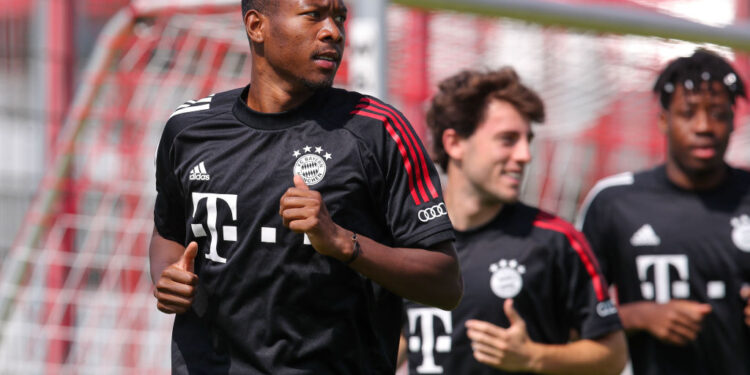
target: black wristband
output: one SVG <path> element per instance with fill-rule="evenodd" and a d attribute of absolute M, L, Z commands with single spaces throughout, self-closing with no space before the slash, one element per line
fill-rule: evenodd
<path fill-rule="evenodd" d="M 357 233 L 353 233 L 353 235 L 351 239 L 353 244 L 353 252 L 350 257 L 344 264 L 347 265 L 351 264 L 352 262 L 358 258 L 362 250 L 357 238 Z"/>

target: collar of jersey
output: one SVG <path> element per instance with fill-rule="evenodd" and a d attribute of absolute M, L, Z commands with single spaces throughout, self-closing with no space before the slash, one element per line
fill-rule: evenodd
<path fill-rule="evenodd" d="M 455 235 L 464 237 L 474 235 L 474 234 L 483 232 L 489 227 L 503 226 L 503 223 L 508 220 L 512 217 L 514 212 L 521 203 L 519 201 L 514 203 L 504 204 L 498 213 L 491 219 L 487 222 L 479 226 L 468 229 L 464 231 L 461 231 L 454 229 Z"/>
<path fill-rule="evenodd" d="M 250 85 L 247 85 L 238 97 L 233 107 L 233 113 L 236 118 L 251 128 L 266 130 L 280 130 L 292 127 L 314 119 L 315 109 L 320 109 L 322 99 L 324 98 L 324 90 L 320 90 L 315 93 L 301 105 L 288 111 L 273 113 L 268 113 L 258 112 L 248 107 L 246 103 Z"/>
<path fill-rule="evenodd" d="M 729 191 L 734 188 L 736 183 L 737 173 L 735 169 L 725 163 L 727 169 L 727 173 L 723 181 L 718 185 L 710 189 L 704 190 L 690 190 L 682 188 L 670 180 L 667 174 L 665 164 L 661 164 L 652 169 L 656 176 L 656 180 L 661 186 L 684 195 L 705 197 L 710 196 L 719 196 L 728 194 L 732 194 Z"/>

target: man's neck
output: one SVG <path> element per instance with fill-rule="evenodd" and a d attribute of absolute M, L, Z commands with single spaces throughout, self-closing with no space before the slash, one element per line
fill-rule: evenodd
<path fill-rule="evenodd" d="M 252 109 L 258 112 L 265 113 L 275 113 L 287 111 L 297 107 L 303 103 L 315 93 L 312 90 L 292 84 L 275 74 L 259 74 L 255 68 L 251 76 L 251 83 L 247 98 L 246 104 Z"/>
<path fill-rule="evenodd" d="M 726 178 L 728 172 L 728 168 L 725 163 L 719 168 L 705 173 L 695 174 L 691 174 L 683 169 L 673 161 L 666 162 L 666 170 L 667 178 L 674 184 L 680 188 L 690 191 L 701 191 L 710 190 L 719 186 Z"/>
<path fill-rule="evenodd" d="M 447 183 L 444 194 L 446 206 L 448 213 L 454 228 L 460 231 L 464 231 L 479 227 L 491 221 L 500 211 L 503 207 L 503 204 L 498 202 L 488 202 L 482 198 L 473 186 L 461 172 L 454 172 L 449 168 Z"/>

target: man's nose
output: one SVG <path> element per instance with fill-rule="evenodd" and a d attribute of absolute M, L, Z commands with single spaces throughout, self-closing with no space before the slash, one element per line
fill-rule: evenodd
<path fill-rule="evenodd" d="M 329 17 L 324 20 L 323 26 L 321 29 L 319 35 L 320 39 L 325 40 L 331 40 L 337 43 L 343 42 L 344 34 L 344 30 L 336 23 L 333 17 Z"/>
<path fill-rule="evenodd" d="M 527 163 L 531 161 L 530 143 L 528 139 L 524 138 L 519 140 L 516 145 L 513 152 L 513 156 L 514 160 L 520 163 Z"/>
<path fill-rule="evenodd" d="M 711 131 L 711 125 L 709 121 L 709 116 L 706 110 L 699 110 L 696 114 L 695 119 L 693 123 L 692 130 L 696 133 L 705 133 Z"/>

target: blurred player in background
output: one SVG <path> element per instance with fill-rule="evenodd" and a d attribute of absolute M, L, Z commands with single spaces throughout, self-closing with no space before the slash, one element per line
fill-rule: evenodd
<path fill-rule="evenodd" d="M 578 221 L 598 256 L 604 273 L 616 288 L 621 317 L 628 336 L 634 374 L 750 374 L 750 339 L 748 335 L 746 302 L 741 295 L 741 287 L 750 280 L 750 173 L 733 168 L 725 163 L 724 156 L 734 124 L 734 110 L 736 97 L 746 96 L 743 83 L 733 68 L 722 58 L 710 52 L 698 49 L 692 56 L 676 59 L 667 66 L 658 78 L 654 87 L 662 107 L 659 124 L 667 139 L 667 155 L 665 164 L 637 173 L 625 173 L 604 179 L 594 187 L 585 201 Z"/>
<path fill-rule="evenodd" d="M 465 71 L 443 81 L 428 113 L 427 122 L 433 136 L 436 159 L 446 172 L 445 206 L 426 212 L 425 220 L 449 214 L 457 236 L 456 245 L 465 284 L 464 298 L 453 312 L 433 308 L 412 302 L 406 302 L 407 323 L 404 327 L 410 374 L 500 374 L 512 372 L 558 374 L 619 374 L 627 359 L 625 340 L 615 306 L 609 298 L 606 284 L 584 238 L 568 222 L 517 201 L 525 167 L 530 161 L 531 123 L 544 121 L 544 106 L 537 94 L 522 84 L 512 68 L 487 72 Z"/>
<path fill-rule="evenodd" d="M 461 279 L 452 243 L 454 236 L 448 216 L 424 216 L 444 205 L 437 173 L 407 120 L 398 111 L 377 99 L 330 87 L 343 55 L 346 8 L 341 0 L 242 1 L 245 28 L 252 50 L 251 85 L 182 104 L 167 122 L 157 152 L 155 228 L 150 250 L 151 269 L 160 311 L 176 314 L 172 340 L 172 371 L 177 374 L 393 374 L 401 323 L 402 296 L 444 309 L 455 307 L 462 295 Z"/>

